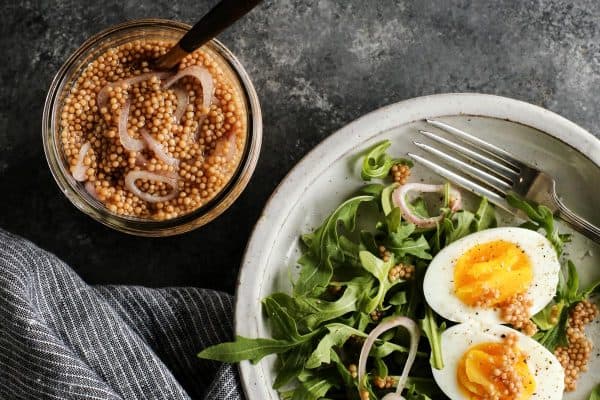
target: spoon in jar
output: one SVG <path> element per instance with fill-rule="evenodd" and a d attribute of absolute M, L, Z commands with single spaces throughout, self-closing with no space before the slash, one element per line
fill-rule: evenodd
<path fill-rule="evenodd" d="M 262 1 L 260 0 L 222 0 L 196 23 L 169 51 L 157 59 L 152 66 L 154 70 L 170 70 L 177 66 L 182 59 L 190 53 L 197 49 L 231 25 L 247 13 Z"/>

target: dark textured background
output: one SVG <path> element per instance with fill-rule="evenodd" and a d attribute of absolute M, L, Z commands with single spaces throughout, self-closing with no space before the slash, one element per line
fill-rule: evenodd
<path fill-rule="evenodd" d="M 433 93 L 465 91 L 499 94 L 535 103 L 557 112 L 597 134 L 600 107 L 596 99 L 600 91 L 600 2 L 596 0 L 482 1 L 415 0 L 411 1 L 359 0 L 267 1 L 220 38 L 240 59 L 252 77 L 262 103 L 264 119 L 264 142 L 260 162 L 249 187 L 232 208 L 210 225 L 183 236 L 160 239 L 137 238 L 111 231 L 78 211 L 60 193 L 49 172 L 41 146 L 41 113 L 46 91 L 55 72 L 70 53 L 90 35 L 113 24 L 140 17 L 160 17 L 192 22 L 206 11 L 215 1 L 179 0 L 141 1 L 137 0 L 75 1 L 66 0 L 13 2 L 2 0 L 0 33 L 0 226 L 30 239 L 66 260 L 90 283 L 127 283 L 153 286 L 188 285 L 211 287 L 232 292 L 244 247 L 266 199 L 286 173 L 312 147 L 340 127 L 367 112 L 392 102 Z"/>

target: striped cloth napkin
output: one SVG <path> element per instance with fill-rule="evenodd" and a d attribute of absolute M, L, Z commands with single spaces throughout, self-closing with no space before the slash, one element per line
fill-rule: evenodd
<path fill-rule="evenodd" d="M 205 347 L 232 338 L 232 299 L 229 295 L 211 290 L 192 288 L 151 289 L 142 287 L 110 286 L 88 286 L 64 263 L 54 256 L 23 239 L 0 230 L 0 399 L 202 399 L 237 400 L 242 398 L 236 367 L 196 358 L 196 354 Z"/>

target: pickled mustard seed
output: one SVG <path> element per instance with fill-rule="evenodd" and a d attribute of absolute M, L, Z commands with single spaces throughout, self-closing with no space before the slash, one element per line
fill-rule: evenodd
<path fill-rule="evenodd" d="M 401 185 L 405 184 L 410 176 L 411 170 L 409 166 L 404 164 L 394 164 L 390 170 L 390 174 L 391 174 L 395 182 Z M 440 199 L 443 200 L 443 197 Z"/>
<path fill-rule="evenodd" d="M 585 336 L 585 326 L 597 317 L 599 312 L 597 306 L 589 301 L 585 300 L 576 304 L 569 313 L 567 333 L 568 345 L 556 348 L 554 353 L 557 358 L 565 370 L 565 391 L 576 391 L 577 381 L 581 372 L 585 372 L 588 368 L 588 364 L 593 345 L 591 341 Z"/>
<path fill-rule="evenodd" d="M 521 331 L 528 336 L 533 336 L 537 331 L 537 326 L 530 320 L 531 316 L 528 310 L 533 306 L 533 301 L 524 294 L 517 294 L 499 305 L 502 320 L 509 323 L 516 329 Z"/>
<path fill-rule="evenodd" d="M 170 219 L 192 212 L 215 197 L 231 179 L 240 161 L 246 138 L 246 117 L 241 97 L 234 88 L 234 84 L 223 69 L 211 55 L 200 49 L 185 57 L 179 66 L 180 70 L 193 65 L 203 66 L 214 80 L 214 94 L 210 108 L 203 107 L 203 89 L 201 83 L 192 77 L 184 77 L 168 89 L 164 89 L 159 76 L 153 76 L 146 61 L 140 62 L 140 70 L 131 71 L 130 66 L 137 61 L 157 57 L 165 53 L 174 43 L 166 41 L 133 41 L 108 50 L 90 63 L 66 95 L 60 115 L 60 141 L 71 171 L 76 174 L 94 196 L 115 214 L 160 220 Z M 147 147 L 139 151 L 127 151 L 120 142 L 118 125 L 120 114 L 128 103 L 129 107 L 126 131 L 134 143 L 142 140 L 142 131 L 146 130 L 157 154 Z M 162 180 L 137 179 L 134 184 L 144 199 L 128 190 L 125 177 L 132 171 L 147 171 L 146 177 L 159 176 L 170 177 Z M 119 84 L 113 83 L 143 74 L 148 74 L 148 79 Z M 178 110 L 182 90 L 187 94 L 187 106 Z M 78 164 L 81 148 L 87 142 L 91 146 L 82 156 L 82 162 Z M 169 199 L 165 201 L 147 201 L 153 199 Z M 178 163 L 166 163 L 175 158 Z M 102 96 L 97 95 L 103 89 Z"/>

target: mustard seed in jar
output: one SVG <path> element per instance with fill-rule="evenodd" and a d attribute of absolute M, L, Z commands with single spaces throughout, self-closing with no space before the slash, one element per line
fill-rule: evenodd
<path fill-rule="evenodd" d="M 174 43 L 169 41 L 151 40 L 140 40 L 127 43 L 110 49 L 92 61 L 76 80 L 64 99 L 64 104 L 60 113 L 60 142 L 74 179 L 82 183 L 89 194 L 105 205 L 108 210 L 118 215 L 159 220 L 170 219 L 192 212 L 208 202 L 221 192 L 233 177 L 242 158 L 247 134 L 247 117 L 243 100 L 231 77 L 213 56 L 200 48 L 183 59 L 176 72 L 170 73 L 152 71 L 150 61 L 165 53 Z"/>

